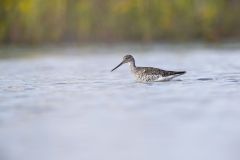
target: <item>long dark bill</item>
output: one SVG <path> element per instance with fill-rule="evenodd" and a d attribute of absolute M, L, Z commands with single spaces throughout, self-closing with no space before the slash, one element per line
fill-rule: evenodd
<path fill-rule="evenodd" d="M 111 70 L 111 73 L 113 71 L 119 67 L 124 63 L 122 61 L 121 63 Z"/>

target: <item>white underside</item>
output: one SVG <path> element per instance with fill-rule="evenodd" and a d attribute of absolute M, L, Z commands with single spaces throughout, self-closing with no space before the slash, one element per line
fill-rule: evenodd
<path fill-rule="evenodd" d="M 157 79 L 153 81 L 159 82 L 164 81 L 168 81 L 176 77 L 181 76 L 179 75 L 170 75 L 172 76 L 164 77 L 160 77 Z"/>
<path fill-rule="evenodd" d="M 138 77 L 136 77 L 137 81 L 144 82 L 159 82 L 168 81 L 176 77 L 180 76 L 180 74 L 175 74 L 177 75 L 173 75 L 165 77 L 164 77 L 157 75 L 155 76 L 151 75 L 147 76 L 149 75 Z"/>

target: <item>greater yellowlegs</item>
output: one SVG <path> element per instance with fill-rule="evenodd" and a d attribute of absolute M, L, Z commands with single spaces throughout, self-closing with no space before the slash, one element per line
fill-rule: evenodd
<path fill-rule="evenodd" d="M 156 68 L 150 67 L 137 67 L 135 64 L 135 60 L 133 56 L 131 55 L 126 55 L 125 57 L 124 55 L 122 62 L 113 69 L 112 68 L 111 72 L 113 71 L 122 65 L 122 64 L 127 63 L 129 64 L 131 71 L 134 75 L 137 81 L 143 82 L 166 81 L 170 80 L 175 77 L 179 76 L 187 72 L 183 71 L 168 71 Z"/>

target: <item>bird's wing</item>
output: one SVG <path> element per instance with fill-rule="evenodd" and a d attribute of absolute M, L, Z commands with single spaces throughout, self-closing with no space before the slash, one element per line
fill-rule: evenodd
<path fill-rule="evenodd" d="M 180 72 L 170 71 L 162 70 L 158 68 L 148 67 L 142 67 L 142 73 L 149 75 L 161 75 L 163 77 L 167 77 L 173 75 L 179 74 L 183 74 L 186 72 Z"/>

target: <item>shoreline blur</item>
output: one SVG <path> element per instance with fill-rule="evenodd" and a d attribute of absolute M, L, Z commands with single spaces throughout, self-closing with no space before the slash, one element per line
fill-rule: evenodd
<path fill-rule="evenodd" d="M 11 0 L 5 0 L 0 2 L 1 19 L 0 24 L 0 44 L 26 44 L 31 45 L 51 43 L 72 42 L 116 42 L 131 41 L 144 42 L 167 41 L 190 42 L 196 40 L 200 40 L 206 42 L 219 42 L 232 39 L 240 41 L 240 23 L 239 19 L 240 11 L 240 2 L 236 0 L 213 0 L 209 1 L 203 0 L 177 0 L 179 1 L 167 0 L 152 1 L 138 0 L 80 0 L 73 1 L 65 0 L 23 0 L 19 1 Z"/>
<path fill-rule="evenodd" d="M 127 53 L 136 54 L 140 53 L 141 54 L 148 54 L 148 52 L 154 50 L 158 50 L 173 51 L 180 50 L 179 55 L 183 54 L 185 50 L 187 52 L 192 49 L 199 50 L 215 50 L 219 51 L 218 53 L 224 52 L 224 50 L 232 51 L 240 49 L 240 43 L 236 41 L 235 42 L 217 43 L 206 43 L 202 42 L 184 43 L 143 43 L 68 43 L 54 44 L 32 45 L 2 45 L 0 48 L 0 59 L 24 58 L 33 57 L 45 56 L 52 55 L 58 56 L 65 55 L 83 55 L 88 54 L 92 55 L 99 54 L 105 54 L 106 52 L 109 54 L 123 54 Z M 231 52 L 228 53 L 231 54 Z"/>

